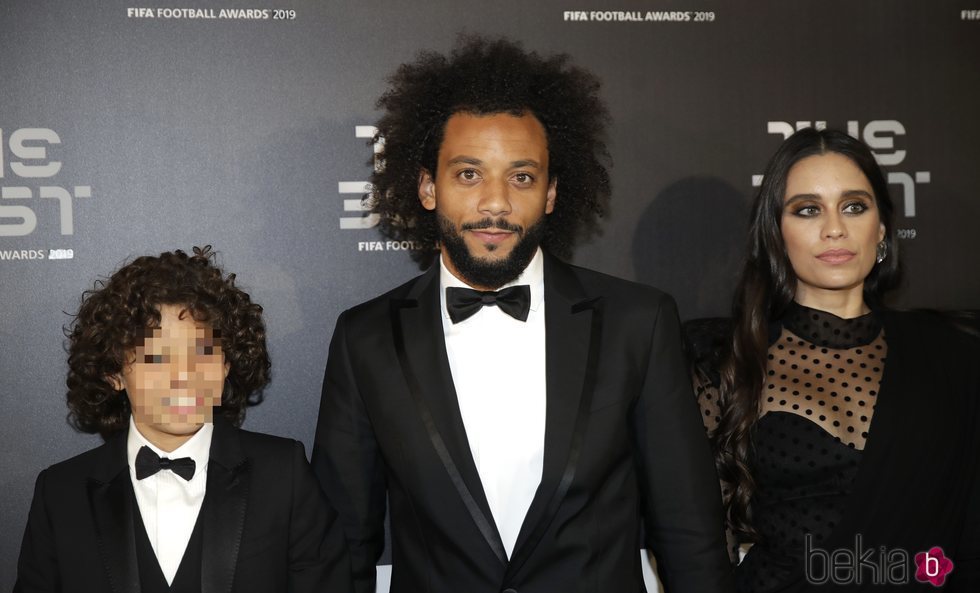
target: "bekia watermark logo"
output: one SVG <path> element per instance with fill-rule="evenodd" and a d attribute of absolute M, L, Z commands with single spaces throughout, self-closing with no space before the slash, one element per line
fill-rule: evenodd
<path fill-rule="evenodd" d="M 915 577 L 918 582 L 929 583 L 936 587 L 941 587 L 945 582 L 947 576 L 953 571 L 954 565 L 952 561 L 946 557 L 942 548 L 936 546 L 927 551 L 917 553 L 914 558 L 916 565 L 916 570 Z"/>
<path fill-rule="evenodd" d="M 903 585 L 911 582 L 910 571 L 914 559 L 915 570 L 914 577 L 916 581 L 941 587 L 955 566 L 939 545 L 913 555 L 900 548 L 888 548 L 884 546 L 866 548 L 861 533 L 855 536 L 853 549 L 843 548 L 828 550 L 814 546 L 812 534 L 806 534 L 804 540 L 805 576 L 808 583 L 816 585 L 860 585 L 864 584 L 881 585 Z"/>
<path fill-rule="evenodd" d="M 31 235 L 38 227 L 38 211 L 44 211 L 43 204 L 45 200 L 56 200 L 57 206 L 59 231 L 62 236 L 74 235 L 74 200 L 92 198 L 92 186 L 82 185 L 67 187 L 51 183 L 62 169 L 62 162 L 53 158 L 49 153 L 50 147 L 62 144 L 61 138 L 54 130 L 47 128 L 22 128 L 10 131 L 0 128 L 0 237 L 25 237 Z M 74 255 L 72 249 L 0 249 L 0 260 L 72 259 Z"/>

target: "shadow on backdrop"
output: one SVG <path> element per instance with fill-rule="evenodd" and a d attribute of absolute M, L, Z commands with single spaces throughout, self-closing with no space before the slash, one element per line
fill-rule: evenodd
<path fill-rule="evenodd" d="M 729 316 L 731 297 L 745 249 L 749 206 L 748 199 L 726 182 L 712 177 L 690 177 L 673 183 L 653 199 L 639 218 L 631 250 L 636 280 L 666 290 L 677 300 L 681 319 Z"/>

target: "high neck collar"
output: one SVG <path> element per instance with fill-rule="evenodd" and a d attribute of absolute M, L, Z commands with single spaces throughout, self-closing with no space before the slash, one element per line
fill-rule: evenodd
<path fill-rule="evenodd" d="M 874 311 L 851 319 L 845 319 L 828 312 L 803 306 L 793 300 L 787 307 L 780 321 L 781 325 L 801 338 L 819 346 L 841 349 L 857 347 L 871 343 L 880 333 L 882 328 L 881 321 Z"/>

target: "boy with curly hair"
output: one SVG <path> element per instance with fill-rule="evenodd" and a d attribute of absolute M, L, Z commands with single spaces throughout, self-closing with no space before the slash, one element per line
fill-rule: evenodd
<path fill-rule="evenodd" d="M 84 294 L 81 306 L 69 328 L 68 421 L 79 431 L 102 435 L 104 445 L 44 470 L 39 474 L 20 556 L 15 592 L 110 592 L 298 591 L 347 593 L 350 589 L 350 565 L 334 511 L 324 499 L 299 442 L 241 430 L 247 406 L 258 404 L 271 371 L 261 308 L 214 264 L 210 245 L 189 255 L 180 250 L 136 259 Z"/>

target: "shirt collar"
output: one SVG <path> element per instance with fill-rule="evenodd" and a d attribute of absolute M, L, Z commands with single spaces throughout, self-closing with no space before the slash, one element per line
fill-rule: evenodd
<path fill-rule="evenodd" d="M 213 423 L 206 423 L 187 441 L 176 449 L 170 452 L 163 451 L 151 443 L 139 432 L 131 414 L 127 443 L 127 458 L 131 473 L 135 477 L 135 460 L 139 450 L 143 446 L 147 446 L 159 456 L 174 459 L 185 457 L 189 457 L 194 460 L 196 468 L 195 477 L 202 474 L 208 463 L 211 442 L 214 427 Z"/>
<path fill-rule="evenodd" d="M 530 311 L 537 312 L 540 308 L 544 299 L 544 259 L 542 250 L 539 246 L 530 262 L 520 275 L 513 281 L 502 286 L 497 290 L 516 285 L 528 285 L 530 289 Z M 448 312 L 446 307 L 445 288 L 452 287 L 473 288 L 452 274 L 446 266 L 442 254 L 439 258 L 440 274 L 440 290 L 441 308 L 444 318 L 449 319 Z"/>

